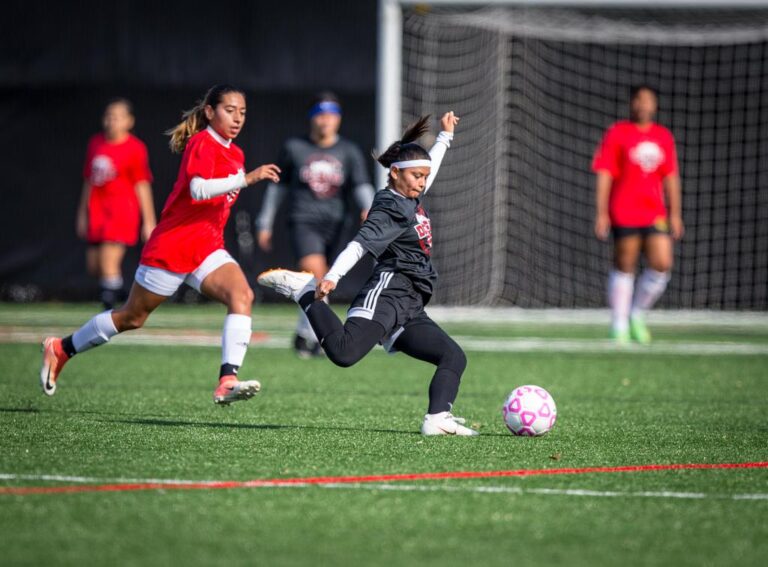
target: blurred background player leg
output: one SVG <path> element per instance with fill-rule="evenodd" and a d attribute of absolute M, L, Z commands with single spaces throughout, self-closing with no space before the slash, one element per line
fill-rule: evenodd
<path fill-rule="evenodd" d="M 320 344 L 317 336 L 311 325 L 309 320 L 303 310 L 299 307 L 299 313 L 294 340 L 294 348 L 297 355 L 301 358 L 306 358 L 323 356 L 324 352 Z M 300 270 L 311 273 L 319 282 L 328 271 L 328 264 L 325 254 L 310 254 L 299 258 L 299 264 Z M 318 241 L 317 244 L 325 247 L 325 243 Z M 324 298 L 324 302 L 328 303 L 328 298 Z"/>
<path fill-rule="evenodd" d="M 111 309 L 118 303 L 122 302 L 126 299 L 121 266 L 127 248 L 123 244 L 115 242 L 104 242 L 98 246 L 99 271 L 100 299 L 106 309 Z"/>
<path fill-rule="evenodd" d="M 647 262 L 647 266 L 640 275 L 637 281 L 630 318 L 630 330 L 632 338 L 641 344 L 648 344 L 651 339 L 651 335 L 645 323 L 645 313 L 652 308 L 665 291 L 670 278 L 673 261 L 673 250 L 671 237 L 667 234 L 659 233 L 647 236 L 644 243 L 644 252 Z"/>
<path fill-rule="evenodd" d="M 630 339 L 630 326 L 629 322 L 634 290 L 636 267 L 642 244 L 642 237 L 638 234 L 625 235 L 620 233 L 621 228 L 614 231 L 614 268 L 609 275 L 608 284 L 608 303 L 611 309 L 611 336 L 618 344 L 627 344 Z"/>

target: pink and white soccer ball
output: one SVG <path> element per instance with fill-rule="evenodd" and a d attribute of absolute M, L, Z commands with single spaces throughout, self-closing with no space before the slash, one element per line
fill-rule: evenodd
<path fill-rule="evenodd" d="M 505 424 L 512 434 L 519 436 L 538 436 L 543 435 L 550 431 L 556 422 L 557 412 L 555 401 L 545 389 L 535 385 L 524 385 L 516 388 L 508 395 L 503 407 L 503 416 Z"/>

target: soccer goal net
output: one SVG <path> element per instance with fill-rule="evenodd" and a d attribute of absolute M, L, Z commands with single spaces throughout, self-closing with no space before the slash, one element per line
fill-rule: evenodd
<path fill-rule="evenodd" d="M 688 233 L 676 247 L 674 276 L 660 305 L 673 309 L 768 309 L 768 9 L 540 7 L 498 4 L 491 7 L 428 7 L 403 3 L 401 8 L 400 127 L 421 115 L 453 108 L 462 118 L 459 134 L 428 199 L 435 237 L 434 260 L 442 278 L 434 301 L 445 304 L 509 304 L 524 307 L 603 307 L 605 282 L 611 263 L 611 246 L 593 237 L 594 177 L 590 170 L 591 158 L 604 130 L 615 120 L 627 118 L 630 86 L 641 82 L 655 86 L 659 94 L 658 122 L 670 128 L 676 138 L 683 186 L 683 213 Z"/>

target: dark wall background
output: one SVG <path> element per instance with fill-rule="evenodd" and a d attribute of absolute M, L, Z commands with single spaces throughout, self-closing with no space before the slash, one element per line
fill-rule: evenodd
<path fill-rule="evenodd" d="M 85 273 L 85 246 L 74 234 L 75 215 L 82 183 L 81 172 L 87 138 L 99 130 L 104 105 L 111 97 L 124 96 L 133 100 L 137 119 L 135 134 L 148 145 L 154 178 L 155 203 L 159 213 L 175 179 L 180 157 L 170 153 L 163 131 L 177 122 L 183 109 L 191 107 L 214 82 L 231 82 L 244 88 L 248 95 L 248 122 L 237 143 L 245 150 L 247 168 L 274 160 L 284 138 L 307 131 L 306 108 L 314 92 L 330 88 L 340 95 L 344 108 L 342 133 L 368 152 L 374 144 L 376 0 L 323 2 L 288 1 L 280 3 L 237 0 L 222 4 L 175 0 L 167 2 L 125 2 L 118 5 L 94 2 L 64 2 L 49 6 L 12 2 L 3 6 L 4 33 L 0 37 L 0 198 L 0 299 L 92 299 L 95 285 Z M 258 213 L 264 188 L 264 183 L 242 191 L 227 229 L 227 244 L 251 278 L 269 265 L 293 266 L 283 219 L 277 219 L 274 252 L 266 255 L 251 243 L 252 219 Z M 370 267 L 363 264 L 345 281 L 340 295 L 351 295 Z M 127 280 L 131 278 L 138 259 L 138 249 L 132 249 L 123 268 Z"/>

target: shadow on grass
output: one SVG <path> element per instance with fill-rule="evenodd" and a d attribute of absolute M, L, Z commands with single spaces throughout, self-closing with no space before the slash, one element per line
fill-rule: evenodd
<path fill-rule="evenodd" d="M 121 419 L 99 420 L 105 422 L 138 425 L 144 425 L 168 427 L 190 427 L 237 429 L 268 430 L 307 430 L 330 431 L 361 431 L 377 433 L 391 433 L 403 435 L 421 435 L 418 431 L 407 430 L 379 429 L 360 428 L 329 426 L 301 425 L 273 424 L 235 423 L 211 422 L 203 422 L 179 420 L 172 420 L 145 418 L 138 418 L 134 419 Z"/>

